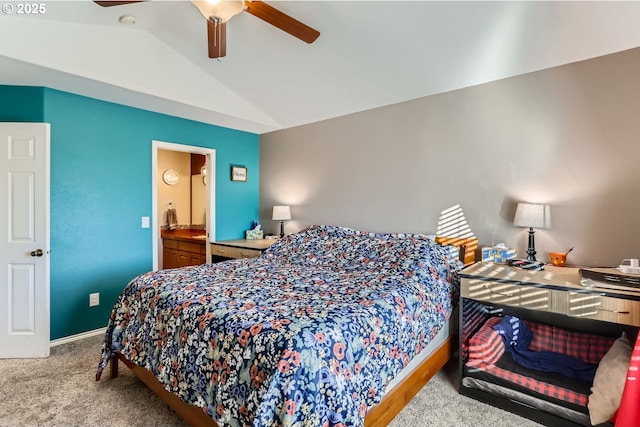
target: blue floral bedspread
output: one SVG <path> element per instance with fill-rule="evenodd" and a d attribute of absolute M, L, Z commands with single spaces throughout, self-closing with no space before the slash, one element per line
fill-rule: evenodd
<path fill-rule="evenodd" d="M 221 426 L 362 426 L 367 410 L 380 401 L 390 380 L 419 352 L 430 342 L 451 315 L 451 299 L 458 263 L 449 261 L 444 250 L 426 236 L 410 234 L 372 234 L 341 227 L 313 226 L 277 241 L 261 257 L 145 273 L 132 280 L 123 291 L 112 311 L 98 368 L 97 379 L 115 351 L 134 363 L 153 372 L 166 389 L 188 403 L 202 408 Z"/>

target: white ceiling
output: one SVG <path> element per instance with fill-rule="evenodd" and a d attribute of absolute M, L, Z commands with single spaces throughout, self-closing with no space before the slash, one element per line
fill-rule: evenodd
<path fill-rule="evenodd" d="M 268 1 L 273 6 L 321 32 L 319 39 L 309 45 L 244 12 L 227 22 L 227 56 L 218 61 L 207 56 L 206 20 L 189 1 L 159 1 L 103 8 L 90 1 L 47 1 L 43 15 L 17 14 L 19 2 L 3 2 L 13 6 L 13 12 L 0 14 L 0 84 L 44 86 L 185 118 L 261 134 L 547 68 L 640 46 L 640 2 L 589 2 L 381 1 Z M 126 13 L 136 16 L 138 22 L 130 27 L 118 23 L 118 18 Z"/>

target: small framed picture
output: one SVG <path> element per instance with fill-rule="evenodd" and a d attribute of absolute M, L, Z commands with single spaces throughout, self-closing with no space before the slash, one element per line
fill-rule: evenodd
<path fill-rule="evenodd" d="M 234 181 L 246 182 L 247 180 L 247 169 L 245 166 L 235 165 L 231 165 L 231 180 Z"/>

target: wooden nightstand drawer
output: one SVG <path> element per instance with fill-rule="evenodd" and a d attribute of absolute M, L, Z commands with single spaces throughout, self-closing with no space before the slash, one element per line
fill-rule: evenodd
<path fill-rule="evenodd" d="M 574 317 L 585 318 L 635 326 L 640 326 L 640 301 L 609 297 L 603 295 L 591 293 L 570 292 L 561 292 L 556 291 L 560 295 L 554 296 L 554 300 L 558 302 L 562 302 L 563 306 L 557 308 L 565 311 L 560 313 Z"/>
<path fill-rule="evenodd" d="M 552 311 L 551 302 L 551 294 L 549 290 L 536 287 L 473 279 L 463 279 L 461 291 L 462 297 L 476 300 L 489 302 L 538 310 Z"/>
<path fill-rule="evenodd" d="M 215 244 L 211 244 L 211 251 L 212 255 L 224 257 L 229 258 L 236 258 L 236 259 L 257 257 L 261 254 L 260 250 L 233 247 Z"/>

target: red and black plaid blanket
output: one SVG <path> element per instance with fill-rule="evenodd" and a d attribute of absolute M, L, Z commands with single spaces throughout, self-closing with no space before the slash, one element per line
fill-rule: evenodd
<path fill-rule="evenodd" d="M 543 372 L 525 368 L 517 364 L 505 350 L 505 345 L 501 337 L 492 327 L 501 321 L 503 317 L 491 317 L 484 324 L 468 341 L 468 359 L 465 364 L 465 375 L 474 377 L 498 384 L 586 413 L 591 382 L 567 377 L 557 373 Z M 586 363 L 597 364 L 606 353 L 616 339 L 599 335 L 569 331 L 558 327 L 531 322 L 525 322 L 534 334 L 528 350 L 537 351 L 551 351 L 574 357 Z"/>

